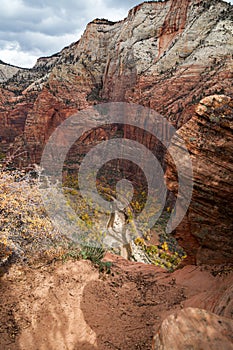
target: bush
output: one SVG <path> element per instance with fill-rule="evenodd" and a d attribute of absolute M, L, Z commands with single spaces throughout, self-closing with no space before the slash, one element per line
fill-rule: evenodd
<path fill-rule="evenodd" d="M 45 212 L 35 180 L 31 179 L 29 175 L 21 171 L 9 171 L 0 166 L 0 211 L 1 215 L 0 222 L 0 263 L 6 261 L 13 253 L 31 261 L 37 259 L 52 259 L 63 255 L 67 245 L 67 239 L 63 237 L 55 230 Z"/>

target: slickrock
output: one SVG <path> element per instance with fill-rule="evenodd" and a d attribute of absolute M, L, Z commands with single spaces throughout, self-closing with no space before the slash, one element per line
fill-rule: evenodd
<path fill-rule="evenodd" d="M 197 350 L 201 349 L 210 350 L 218 350 L 220 349 L 229 350 L 233 349 L 233 341 L 232 337 L 233 329 L 233 320 L 224 317 L 220 317 L 214 314 L 201 309 L 193 308 L 187 308 L 169 316 L 168 318 L 164 320 L 158 332 L 153 339 L 154 342 L 152 350 L 171 350 L 190 349 Z"/>

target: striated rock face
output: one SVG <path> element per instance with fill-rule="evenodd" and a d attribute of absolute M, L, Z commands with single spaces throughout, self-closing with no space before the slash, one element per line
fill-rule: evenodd
<path fill-rule="evenodd" d="M 187 215 L 176 231 L 176 236 L 180 243 L 184 248 L 193 262 L 202 263 L 208 263 L 231 262 L 233 258 L 233 223 L 232 219 L 233 205 L 233 178 L 232 174 L 233 154 L 233 99 L 224 95 L 214 95 L 203 99 L 197 107 L 196 112 L 193 116 L 178 132 L 185 142 L 190 153 L 193 166 L 193 193 L 191 203 Z M 170 157 L 167 157 L 168 167 L 166 173 L 168 188 L 177 194 L 178 187 L 176 171 Z"/>
<path fill-rule="evenodd" d="M 203 96 L 225 89 L 231 93 L 231 89 L 228 83 L 232 69 L 232 60 L 231 56 L 232 50 L 232 37 L 224 34 L 221 28 L 232 27 L 232 21 L 223 8 L 223 2 L 197 1 L 169 1 L 161 2 L 143 3 L 129 13 L 128 21 L 123 23 L 123 27 L 119 37 L 119 43 L 114 43 L 116 50 L 109 53 L 108 63 L 104 81 L 103 96 L 114 100 L 125 99 L 126 101 L 143 104 L 157 110 L 179 127 L 187 120 L 194 104 Z M 226 78 L 226 86 L 222 85 L 221 81 Z M 224 42 L 223 46 L 219 42 Z"/>
<path fill-rule="evenodd" d="M 2 87 L 0 108 L 2 144 L 9 144 L 16 136 L 20 136 L 16 143 L 17 147 L 27 151 L 26 163 L 38 162 L 40 158 L 45 141 L 56 125 L 73 113 L 90 105 L 106 101 L 124 101 L 138 103 L 155 109 L 179 127 L 186 121 L 194 110 L 195 105 L 203 96 L 223 92 L 231 97 L 233 39 L 232 38 L 232 5 L 219 0 L 184 0 L 180 2 L 169 0 L 162 2 L 145 2 L 132 9 L 125 20 L 115 23 L 104 20 L 95 20 L 88 25 L 81 39 L 51 57 L 40 58 L 33 69 L 15 71 L 14 75 L 5 75 Z"/>
<path fill-rule="evenodd" d="M 172 349 L 176 350 L 185 349 L 192 349 L 196 350 L 200 349 L 211 350 L 218 350 L 220 349 L 229 350 L 233 349 L 233 342 L 232 338 L 233 326 L 233 320 L 227 318 L 218 316 L 205 310 L 194 308 L 187 308 L 169 316 L 166 320 L 164 320 L 158 332 L 153 340 L 153 350 L 168 350 Z"/>
<path fill-rule="evenodd" d="M 140 104 L 154 109 L 171 121 L 178 128 L 182 127 L 179 133 L 186 141 L 192 157 L 194 169 L 194 189 L 192 203 L 186 217 L 177 230 L 176 235 L 187 252 L 191 262 L 224 262 L 232 259 L 232 225 L 231 221 L 232 201 L 231 189 L 232 183 L 231 171 L 232 151 L 232 114 L 233 42 L 233 6 L 220 0 L 169 0 L 145 2 L 132 9 L 125 20 L 116 23 L 97 19 L 87 25 L 86 30 L 80 40 L 72 44 L 53 56 L 40 58 L 32 69 L 18 69 L 1 63 L 2 81 L 0 85 L 0 155 L 6 152 L 11 143 L 10 151 L 15 162 L 21 166 L 39 163 L 45 143 L 56 126 L 71 115 L 91 105 L 109 101 L 123 101 Z M 151 150 L 154 142 L 150 135 L 129 126 L 124 126 L 124 137 L 139 140 Z M 112 133 L 112 127 L 103 131 L 91 133 L 81 141 L 83 145 L 80 154 L 92 144 L 94 135 L 99 135 L 100 140 Z M 167 175 L 170 189 L 175 192 L 177 185 L 174 167 L 170 163 Z M 191 121 L 186 123 L 195 112 L 195 107 L 202 98 L 213 94 L 224 94 L 230 97 L 207 98 L 202 101 Z M 163 149 L 155 154 L 163 165 Z"/>

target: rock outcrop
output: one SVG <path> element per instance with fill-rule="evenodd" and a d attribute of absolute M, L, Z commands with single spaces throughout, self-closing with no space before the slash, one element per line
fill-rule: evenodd
<path fill-rule="evenodd" d="M 232 220 L 233 204 L 233 179 L 232 175 L 233 153 L 233 100 L 229 97 L 222 95 L 214 95 L 203 99 L 197 107 L 196 112 L 191 119 L 183 127 L 178 130 L 178 134 L 185 142 L 190 153 L 193 166 L 193 193 L 191 203 L 185 218 L 176 230 L 176 237 L 194 263 L 210 263 L 231 262 L 233 258 L 233 224 Z M 171 157 L 167 156 L 167 163 L 168 165 L 166 173 L 168 188 L 177 194 L 178 188 L 177 174 L 172 162 Z"/>
<path fill-rule="evenodd" d="M 192 349 L 197 350 L 201 349 L 210 350 L 217 350 L 221 349 L 228 350 L 233 350 L 233 341 L 232 337 L 233 329 L 233 320 L 224 317 L 220 317 L 214 314 L 201 309 L 193 308 L 188 308 L 169 316 L 168 318 L 164 320 L 158 332 L 153 340 L 154 344 L 153 345 L 152 350 L 169 350 Z"/>
<path fill-rule="evenodd" d="M 27 164 L 39 161 L 44 144 L 56 125 L 75 112 L 90 105 L 106 101 L 124 101 L 142 104 L 157 110 L 178 127 L 188 120 L 197 102 L 201 97 L 216 93 L 232 94 L 232 55 L 233 51 L 232 30 L 232 6 L 220 0 L 182 0 L 182 4 L 174 0 L 160 2 L 151 1 L 142 3 L 131 10 L 125 20 L 115 23 L 104 20 L 95 20 L 88 25 L 85 32 L 79 41 L 72 44 L 53 56 L 39 59 L 35 67 L 29 70 L 21 70 L 2 83 L 1 114 L 1 132 L 2 144 L 8 144 L 18 136 L 16 147 L 26 149 L 27 156 L 23 158 Z M 8 94 L 12 95 L 10 100 Z"/>
<path fill-rule="evenodd" d="M 7 81 L 20 71 L 22 71 L 25 69 L 21 68 L 11 65 L 7 64 L 4 62 L 0 60 L 0 83 Z"/>

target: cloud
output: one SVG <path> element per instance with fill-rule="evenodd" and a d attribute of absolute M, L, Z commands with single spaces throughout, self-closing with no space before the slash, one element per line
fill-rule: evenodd
<path fill-rule="evenodd" d="M 88 22 L 96 18 L 106 18 L 113 21 L 120 20 L 127 16 L 128 10 L 142 1 L 138 0 L 61 0 L 1 0 L 0 23 L 0 59 L 9 63 L 24 67 L 30 67 L 35 64 L 37 58 L 41 56 L 47 56 L 61 50 L 62 48 L 79 39 Z"/>
<path fill-rule="evenodd" d="M 18 43 L 16 42 L 11 42 L 11 43 L 7 45 L 2 49 L 0 51 L 0 56 L 2 61 L 10 63 L 19 66 L 30 67 L 34 65 L 37 59 L 40 55 L 41 51 L 33 53 L 34 52 L 26 52 L 22 51 Z"/>
<path fill-rule="evenodd" d="M 83 1 L 75 0 L 13 0 L 1 0 L 0 25 L 0 59 L 9 63 L 25 67 L 31 67 L 35 62 L 37 57 L 50 55 L 60 50 L 65 46 L 79 39 L 88 22 L 98 17 L 116 21 L 124 18 L 127 14 L 128 10 L 141 1 L 131 0 L 126 1 L 106 0 L 87 0 Z"/>

